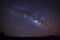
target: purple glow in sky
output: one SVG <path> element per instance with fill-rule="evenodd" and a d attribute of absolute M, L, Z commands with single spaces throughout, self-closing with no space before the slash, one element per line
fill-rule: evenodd
<path fill-rule="evenodd" d="M 58 33 L 58 29 L 59 25 L 57 28 L 58 22 L 56 21 L 59 21 L 55 18 L 57 17 L 54 17 L 55 13 L 57 13 L 54 9 L 55 5 L 52 4 L 53 2 L 48 1 L 50 2 L 44 1 L 45 2 L 34 1 L 36 2 L 30 1 L 32 2 L 28 1 L 26 1 L 20 2 L 22 1 L 18 2 L 20 1 L 16 2 L 18 1 L 14 2 L 10 1 L 11 2 L 4 2 L 6 1 L 2 2 L 3 6 L 3 14 L 5 14 L 2 18 L 3 22 L 2 20 L 2 27 L 3 25 L 2 30 L 6 35 L 12 36 L 23 37 L 25 36 L 26 37 L 32 36 L 31 37 L 35 36 L 34 37 L 38 36 L 42 36 L 53 35 L 57 35 Z M 5 3 L 5 4 L 4 5 L 4 3 Z M 50 5 L 50 3 L 51 3 L 51 4 Z M 54 7 L 53 8 L 53 6 L 54 6 Z M 53 16 L 53 14 L 54 14 L 54 15 Z"/>

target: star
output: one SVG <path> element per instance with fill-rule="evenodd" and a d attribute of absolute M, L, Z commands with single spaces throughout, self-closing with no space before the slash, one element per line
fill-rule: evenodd
<path fill-rule="evenodd" d="M 25 13 L 24 18 L 27 18 L 27 14 L 26 15 Z"/>

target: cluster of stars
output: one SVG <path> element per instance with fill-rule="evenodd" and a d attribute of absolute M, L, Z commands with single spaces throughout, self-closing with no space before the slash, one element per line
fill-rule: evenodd
<path fill-rule="evenodd" d="M 44 22 L 40 19 L 38 19 L 37 15 L 35 20 L 35 18 L 35 17 L 32 16 L 34 19 L 32 19 L 32 22 L 39 25 L 42 23 L 40 22 Z M 24 18 L 28 18 L 29 17 L 26 13 L 24 16 Z"/>

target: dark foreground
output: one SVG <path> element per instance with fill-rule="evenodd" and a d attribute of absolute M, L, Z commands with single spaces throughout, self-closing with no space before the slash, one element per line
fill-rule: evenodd
<path fill-rule="evenodd" d="M 60 36 L 55 36 L 51 35 L 44 37 L 17 37 L 11 36 L 7 36 L 3 33 L 0 33 L 0 40 L 32 40 L 36 39 L 37 40 L 60 40 Z"/>

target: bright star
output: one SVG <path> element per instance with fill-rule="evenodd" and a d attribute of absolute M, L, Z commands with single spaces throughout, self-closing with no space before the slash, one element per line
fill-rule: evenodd
<path fill-rule="evenodd" d="M 34 23 L 38 23 L 38 20 L 33 20 Z"/>
<path fill-rule="evenodd" d="M 41 23 L 37 20 L 33 20 L 33 21 L 35 24 L 40 25 Z"/>

